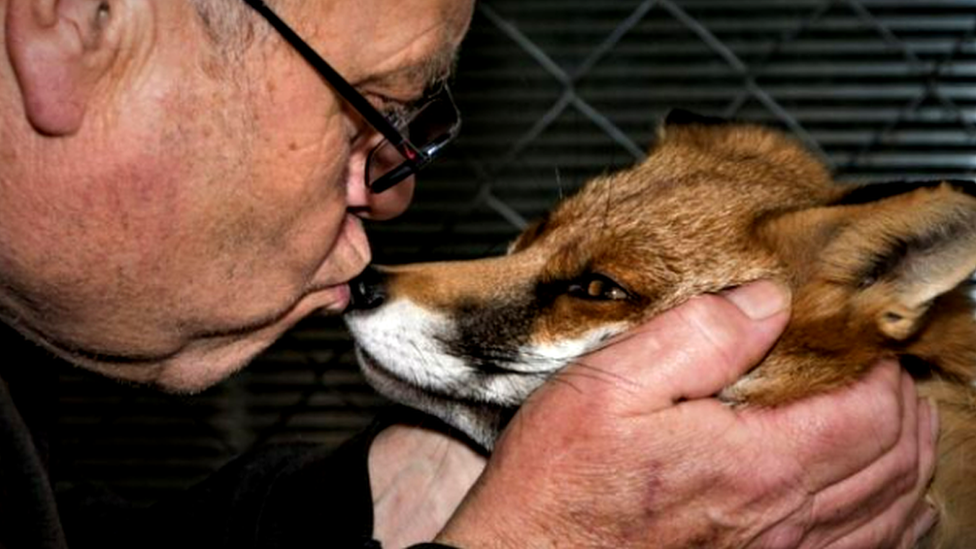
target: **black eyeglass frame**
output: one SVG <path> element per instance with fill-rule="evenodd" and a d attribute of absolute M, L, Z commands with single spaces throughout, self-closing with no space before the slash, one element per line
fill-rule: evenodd
<path fill-rule="evenodd" d="M 371 183 L 369 179 L 369 164 L 373 151 L 367 157 L 364 173 L 365 183 L 370 192 L 378 194 L 392 187 L 421 170 L 437 157 L 442 148 L 455 138 L 460 128 L 460 114 L 446 85 L 442 89 L 456 114 L 456 121 L 446 133 L 423 147 L 417 147 L 404 135 L 399 128 L 380 112 L 357 90 L 334 69 L 262 0 L 243 0 L 261 15 L 325 80 L 348 103 L 404 157 L 405 161 Z M 385 144 L 381 142 L 374 151 Z"/>

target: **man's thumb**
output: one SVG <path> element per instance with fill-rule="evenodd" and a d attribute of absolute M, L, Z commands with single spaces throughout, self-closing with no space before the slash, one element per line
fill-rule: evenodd
<path fill-rule="evenodd" d="M 783 285 L 769 281 L 757 281 L 720 294 L 700 296 L 661 314 L 624 335 L 619 340 L 570 368 L 585 367 L 608 373 L 618 388 L 627 391 L 628 386 L 639 399 L 643 409 L 669 406 L 678 401 L 712 396 L 747 372 L 762 359 L 782 332 L 789 318 L 790 292 Z"/>

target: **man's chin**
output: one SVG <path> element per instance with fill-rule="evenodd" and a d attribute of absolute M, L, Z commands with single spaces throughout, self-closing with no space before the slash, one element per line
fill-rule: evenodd
<path fill-rule="evenodd" d="M 191 342 L 178 352 L 154 364 L 148 364 L 146 373 L 136 373 L 123 366 L 124 372 L 117 367 L 103 373 L 141 383 L 149 383 L 167 391 L 181 393 L 196 393 L 216 384 L 237 372 L 270 346 L 302 319 L 314 313 L 327 314 L 339 314 L 349 303 L 349 287 L 343 284 L 312 292 L 305 296 L 287 313 L 274 322 L 261 328 L 231 335 L 213 336 Z"/>
<path fill-rule="evenodd" d="M 82 368 L 120 381 L 154 386 L 167 391 L 179 393 L 196 393 L 224 380 L 245 366 L 276 341 L 303 318 L 317 312 L 324 314 L 339 314 L 349 303 L 349 290 L 347 285 L 340 284 L 314 290 L 302 297 L 289 308 L 267 321 L 240 328 L 203 333 L 185 340 L 175 339 L 161 347 L 158 340 L 151 345 L 124 347 L 114 344 L 107 348 L 95 349 L 90 345 L 64 339 L 53 338 L 43 331 L 33 329 L 25 323 L 13 323 L 14 328 L 58 357 Z"/>
<path fill-rule="evenodd" d="M 299 320 L 312 311 L 297 312 L 273 324 L 256 331 L 228 336 L 214 337 L 193 341 L 174 354 L 157 361 L 134 364 L 122 364 L 93 362 L 80 364 L 86 368 L 117 379 L 140 384 L 149 384 L 168 392 L 179 393 L 198 393 L 226 379 L 244 367 L 270 346 Z"/>
<path fill-rule="evenodd" d="M 68 355 L 54 349 L 55 353 L 82 368 L 119 381 L 142 385 L 150 385 L 168 392 L 192 394 L 202 391 L 224 380 L 245 366 L 270 345 L 277 337 L 248 337 L 236 341 L 226 342 L 207 342 L 202 345 L 190 345 L 173 355 L 161 359 L 132 362 L 121 362 Z"/>
<path fill-rule="evenodd" d="M 54 349 L 63 358 L 85 369 L 120 381 L 142 385 L 150 385 L 168 392 L 193 394 L 202 391 L 226 379 L 245 366 L 277 340 L 294 322 L 283 323 L 256 332 L 230 337 L 202 340 L 191 343 L 172 355 L 153 360 L 126 361 L 100 360 L 96 358 L 65 354 Z"/>
<path fill-rule="evenodd" d="M 226 379 L 244 367 L 269 346 L 273 343 L 274 339 L 266 341 L 261 340 L 253 341 L 245 340 L 222 348 L 182 354 L 161 365 L 156 376 L 151 382 L 155 386 L 168 392 L 192 394 L 202 391 Z"/>

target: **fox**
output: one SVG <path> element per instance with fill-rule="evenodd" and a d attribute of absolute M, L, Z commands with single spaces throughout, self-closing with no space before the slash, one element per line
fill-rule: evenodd
<path fill-rule="evenodd" d="M 761 279 L 776 279 L 792 289 L 792 316 L 784 332 L 760 364 L 717 395 L 730 406 L 775 406 L 852 383 L 880 359 L 895 359 L 916 379 L 919 393 L 937 404 L 940 420 L 937 469 L 927 495 L 941 513 L 938 524 L 918 545 L 927 549 L 976 548 L 976 310 L 972 283 L 976 264 L 976 184 L 962 179 L 853 184 L 836 181 L 822 160 L 789 134 L 758 124 L 725 121 L 674 110 L 663 122 L 645 160 L 631 167 L 594 178 L 521 233 L 503 256 L 370 268 L 350 284 L 353 305 L 344 318 L 355 343 L 357 357 L 366 380 L 386 397 L 438 417 L 489 451 L 523 400 L 560 370 L 638 324 L 697 295 L 718 292 Z"/>

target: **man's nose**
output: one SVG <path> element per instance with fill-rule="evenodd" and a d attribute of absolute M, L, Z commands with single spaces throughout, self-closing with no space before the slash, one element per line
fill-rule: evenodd
<path fill-rule="evenodd" d="M 347 204 L 350 211 L 360 217 L 373 220 L 387 220 L 402 214 L 408 206 L 413 196 L 415 184 L 415 176 L 410 176 L 392 187 L 380 193 L 373 193 L 368 189 L 365 174 L 367 152 L 356 152 L 351 155 L 347 178 Z"/>

